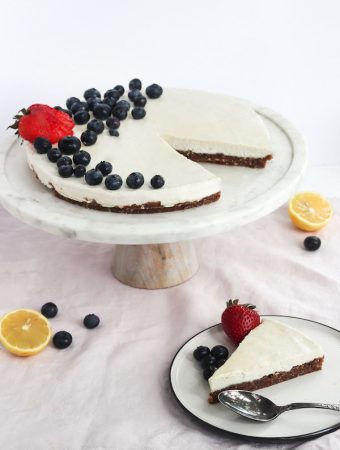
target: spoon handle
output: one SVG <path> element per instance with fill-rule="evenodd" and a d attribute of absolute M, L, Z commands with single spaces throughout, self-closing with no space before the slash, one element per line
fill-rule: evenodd
<path fill-rule="evenodd" d="M 282 407 L 285 411 L 294 410 L 292 409 L 311 408 L 315 408 L 328 409 L 338 411 L 340 411 L 340 405 L 335 404 L 315 403 L 292 403 Z"/>

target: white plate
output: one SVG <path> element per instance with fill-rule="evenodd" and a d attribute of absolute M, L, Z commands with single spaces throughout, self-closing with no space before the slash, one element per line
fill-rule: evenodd
<path fill-rule="evenodd" d="M 192 356 L 193 351 L 200 345 L 211 347 L 217 344 L 225 344 L 231 352 L 235 347 L 224 333 L 220 323 L 200 332 L 185 343 L 176 354 L 170 367 L 170 384 L 176 399 L 186 411 L 208 426 L 238 437 L 242 437 L 257 441 L 285 441 L 297 439 L 310 439 L 333 431 L 340 428 L 340 412 L 317 409 L 302 409 L 285 413 L 273 422 L 263 423 L 253 421 L 240 417 L 220 404 L 210 405 L 207 400 L 209 391 L 208 384 L 202 377 L 202 370 Z M 290 325 L 296 328 L 320 344 L 324 351 L 325 357 L 323 370 L 302 376 L 261 390 L 261 394 L 269 398 L 279 405 L 294 402 L 307 402 L 340 403 L 340 331 L 319 323 L 300 318 L 281 316 L 266 316 Z"/>

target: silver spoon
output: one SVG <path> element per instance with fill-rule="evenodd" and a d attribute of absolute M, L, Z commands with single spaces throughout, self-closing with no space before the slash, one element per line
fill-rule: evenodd
<path fill-rule="evenodd" d="M 340 411 L 340 405 L 319 403 L 292 403 L 287 405 L 279 406 L 277 405 L 267 398 L 253 392 L 240 390 L 227 390 L 222 392 L 218 395 L 218 399 L 222 404 L 238 414 L 253 420 L 264 422 L 270 421 L 276 418 L 284 412 L 295 409 L 306 408 L 319 408 Z"/>

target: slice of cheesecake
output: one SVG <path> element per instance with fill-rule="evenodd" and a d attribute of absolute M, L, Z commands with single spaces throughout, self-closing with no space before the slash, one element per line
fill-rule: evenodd
<path fill-rule="evenodd" d="M 319 345 L 303 334 L 291 327 L 280 322 L 268 319 L 263 319 L 262 323 L 249 333 L 230 357 L 209 379 L 210 390 L 209 403 L 217 403 L 217 397 L 220 392 L 227 389 L 236 389 L 252 391 L 270 386 L 314 371 L 321 370 L 324 358 L 323 352 Z"/>

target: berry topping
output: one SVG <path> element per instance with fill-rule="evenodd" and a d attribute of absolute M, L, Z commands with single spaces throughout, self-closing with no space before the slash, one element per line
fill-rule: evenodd
<path fill-rule="evenodd" d="M 150 181 L 151 185 L 154 189 L 158 189 L 163 187 L 165 183 L 164 178 L 160 175 L 156 175 L 152 177 Z"/>
<path fill-rule="evenodd" d="M 93 111 L 94 106 L 99 103 L 101 103 L 101 99 L 98 97 L 89 97 L 86 101 L 89 107 L 89 110 L 92 111 Z"/>
<path fill-rule="evenodd" d="M 73 133 L 74 122 L 66 113 L 50 107 L 46 105 L 35 104 L 26 109 L 22 109 L 15 117 L 15 123 L 8 127 L 16 130 L 16 134 L 23 139 L 33 143 L 37 137 L 42 137 L 48 139 L 52 144 L 58 142 L 59 139 L 67 135 L 72 135 Z"/>
<path fill-rule="evenodd" d="M 98 134 L 101 134 L 104 130 L 105 127 L 103 122 L 101 120 L 95 119 L 93 119 L 87 123 L 87 129 L 93 131 Z"/>
<path fill-rule="evenodd" d="M 132 79 L 129 83 L 129 89 L 131 90 L 138 89 L 136 90 L 141 90 L 142 86 L 142 84 L 141 80 L 140 80 L 136 78 L 134 79 Z"/>
<path fill-rule="evenodd" d="M 79 111 L 75 113 L 73 118 L 75 123 L 79 125 L 81 125 L 85 124 L 89 121 L 90 117 L 90 116 L 89 112 L 84 110 L 85 111 Z"/>
<path fill-rule="evenodd" d="M 116 106 L 121 108 L 125 110 L 125 111 L 129 111 L 129 110 L 131 106 L 131 104 L 126 100 L 121 100 L 117 102 Z"/>
<path fill-rule="evenodd" d="M 211 354 L 217 359 L 223 358 L 226 359 L 228 358 L 229 354 L 228 350 L 225 346 L 221 345 L 215 345 L 211 350 Z"/>
<path fill-rule="evenodd" d="M 63 108 L 59 106 L 56 106 L 53 108 L 59 111 L 61 111 L 69 115 L 69 117 L 72 117 L 72 112 L 70 110 L 66 109 Z"/>
<path fill-rule="evenodd" d="M 204 357 L 210 354 L 210 350 L 208 347 L 204 346 L 199 346 L 194 350 L 193 355 L 196 360 L 199 361 Z"/>
<path fill-rule="evenodd" d="M 99 103 L 94 106 L 93 111 L 94 116 L 96 119 L 105 120 L 110 116 L 111 112 L 111 107 L 108 105 L 104 103 Z"/>
<path fill-rule="evenodd" d="M 79 164 L 86 166 L 90 163 L 91 159 L 91 154 L 86 151 L 82 150 L 77 152 L 73 155 L 73 160 L 74 164 L 78 165 Z"/>
<path fill-rule="evenodd" d="M 216 370 L 216 367 L 212 366 L 210 366 L 206 367 L 203 371 L 203 376 L 205 380 L 207 380 L 213 375 Z"/>
<path fill-rule="evenodd" d="M 64 154 L 69 155 L 73 154 L 79 150 L 81 146 L 81 142 L 80 141 L 77 137 L 73 136 L 67 136 L 63 138 L 58 142 L 58 147 Z"/>
<path fill-rule="evenodd" d="M 315 236 L 309 236 L 305 238 L 304 242 L 304 246 L 306 250 L 311 251 L 315 251 L 319 249 L 321 245 L 321 241 L 319 237 Z"/>
<path fill-rule="evenodd" d="M 42 314 L 47 318 L 53 318 L 57 315 L 58 311 L 58 307 L 52 302 L 46 302 L 41 308 L 41 314 Z"/>
<path fill-rule="evenodd" d="M 90 146 L 94 144 L 97 140 L 97 134 L 93 131 L 88 129 L 81 134 L 81 139 L 82 143 L 86 146 Z"/>
<path fill-rule="evenodd" d="M 144 183 L 144 178 L 142 174 L 138 172 L 133 172 L 127 177 L 126 182 L 127 186 L 132 189 L 137 189 L 141 187 Z"/>
<path fill-rule="evenodd" d="M 87 111 L 89 110 L 89 106 L 87 102 L 77 102 L 72 104 L 71 109 L 72 114 L 75 114 L 76 112 L 83 111 Z"/>
<path fill-rule="evenodd" d="M 116 104 L 116 99 L 112 97 L 107 97 L 103 100 L 103 104 L 104 103 L 110 106 L 111 110 Z"/>
<path fill-rule="evenodd" d="M 86 328 L 91 329 L 95 328 L 99 325 L 100 321 L 99 317 L 97 315 L 93 314 L 90 314 L 86 315 L 83 321 L 84 324 Z"/>
<path fill-rule="evenodd" d="M 210 365 L 214 365 L 216 361 L 216 359 L 213 355 L 209 354 L 205 356 L 200 360 L 200 364 L 202 368 L 205 368 L 209 366 Z"/>
<path fill-rule="evenodd" d="M 126 119 L 127 115 L 127 111 L 126 109 L 121 107 L 117 105 L 113 108 L 112 113 L 117 119 L 122 120 Z"/>
<path fill-rule="evenodd" d="M 69 332 L 65 331 L 58 331 L 53 337 L 53 343 L 56 348 L 60 349 L 64 349 L 70 346 L 72 342 L 72 336 Z"/>
<path fill-rule="evenodd" d="M 50 161 L 54 163 L 62 156 L 62 153 L 59 148 L 52 148 L 47 151 L 47 156 Z"/>
<path fill-rule="evenodd" d="M 75 103 L 79 103 L 80 101 L 80 99 L 75 97 L 71 97 L 67 99 L 66 104 L 67 108 L 70 109 L 71 109 L 71 106 Z"/>
<path fill-rule="evenodd" d="M 119 91 L 114 89 L 109 89 L 111 90 L 106 91 L 104 95 L 104 98 L 108 98 L 109 97 L 113 98 L 117 101 L 120 97 L 120 95 Z"/>
<path fill-rule="evenodd" d="M 144 107 L 146 105 L 147 101 L 146 97 L 141 95 L 137 97 L 136 98 L 134 101 L 134 105 L 140 107 Z"/>
<path fill-rule="evenodd" d="M 80 178 L 84 176 L 86 172 L 86 168 L 85 165 L 79 164 L 74 169 L 74 176 L 78 178 Z"/>
<path fill-rule="evenodd" d="M 60 176 L 64 178 L 68 178 L 72 176 L 73 172 L 73 167 L 70 165 L 62 165 L 58 166 L 58 171 Z"/>
<path fill-rule="evenodd" d="M 91 89 L 87 89 L 84 93 L 84 97 L 86 100 L 91 97 L 101 97 L 101 93 L 96 89 L 94 88 L 89 88 Z"/>
<path fill-rule="evenodd" d="M 261 320 L 259 314 L 255 310 L 255 306 L 250 304 L 238 304 L 238 300 L 229 300 L 227 307 L 222 314 L 221 320 L 224 331 L 231 340 L 237 345 L 244 339 L 249 332 L 260 324 Z"/>
<path fill-rule="evenodd" d="M 133 108 L 131 113 L 133 118 L 137 120 L 142 119 L 145 117 L 146 113 L 145 109 L 142 107 L 137 107 Z"/>
<path fill-rule="evenodd" d="M 163 91 L 162 87 L 157 84 L 153 84 L 149 86 L 148 86 L 145 91 L 147 95 L 150 99 L 154 99 L 158 98 L 162 95 Z"/>
<path fill-rule="evenodd" d="M 98 185 L 102 182 L 103 178 L 102 172 L 96 169 L 90 169 L 85 175 L 85 180 L 87 184 L 94 186 L 94 185 Z"/>
<path fill-rule="evenodd" d="M 118 118 L 116 117 L 110 117 L 106 120 L 106 124 L 108 128 L 113 129 L 118 129 L 120 125 L 120 122 Z"/>
<path fill-rule="evenodd" d="M 34 148 L 38 151 L 36 152 L 40 154 L 44 154 L 53 147 L 51 143 L 48 139 L 41 137 L 37 137 L 34 141 Z"/>
<path fill-rule="evenodd" d="M 116 92 L 117 90 L 120 96 L 124 95 L 125 91 L 124 87 L 122 85 L 118 85 L 114 87 L 114 89 Z"/>
<path fill-rule="evenodd" d="M 129 91 L 128 96 L 130 100 L 134 102 L 136 98 L 141 96 L 142 95 L 140 91 L 141 90 L 136 89 L 132 89 L 134 90 Z"/>
<path fill-rule="evenodd" d="M 119 135 L 119 134 L 118 130 L 114 129 L 109 129 L 109 134 L 112 136 L 118 137 Z"/>
<path fill-rule="evenodd" d="M 215 367 L 218 368 L 222 366 L 227 360 L 226 358 L 219 358 L 221 359 L 217 359 L 215 363 Z"/>
<path fill-rule="evenodd" d="M 72 165 L 72 159 L 68 156 L 63 156 L 57 160 L 57 167 L 59 167 L 63 165 Z"/>
<path fill-rule="evenodd" d="M 111 173 L 112 171 L 112 164 L 109 162 L 106 161 L 102 161 L 96 165 L 96 169 L 98 170 L 105 176 Z"/>
<path fill-rule="evenodd" d="M 122 185 L 122 179 L 120 176 L 116 174 L 111 174 L 113 175 L 108 175 L 105 180 L 105 185 L 108 190 L 118 190 Z"/>

